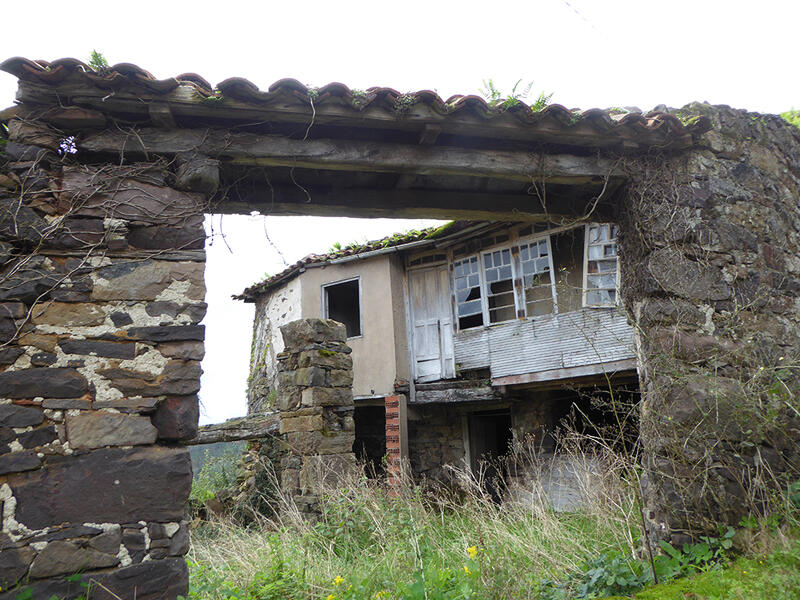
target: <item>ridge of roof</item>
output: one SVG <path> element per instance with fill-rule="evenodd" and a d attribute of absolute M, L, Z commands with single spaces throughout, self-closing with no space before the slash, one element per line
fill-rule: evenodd
<path fill-rule="evenodd" d="M 416 105 L 424 105 L 442 118 L 465 114 L 489 121 L 508 114 L 521 124 L 536 124 L 548 119 L 563 127 L 570 127 L 580 123 L 588 123 L 598 133 L 626 132 L 640 135 L 657 133 L 667 140 L 696 136 L 712 128 L 708 117 L 697 116 L 683 120 L 670 112 L 659 110 L 644 112 L 621 109 L 570 109 L 556 103 L 536 111 L 522 101 L 491 103 L 476 95 L 454 95 L 444 100 L 435 92 L 430 90 L 402 93 L 390 87 L 372 87 L 363 91 L 335 82 L 317 88 L 307 86 L 295 79 L 287 78 L 276 81 L 265 91 L 245 78 L 231 77 L 213 86 L 204 78 L 194 73 L 185 73 L 170 78 L 158 79 L 141 67 L 130 63 L 120 63 L 98 72 L 79 59 L 65 58 L 49 61 L 12 57 L 0 63 L 0 69 L 16 76 L 19 80 L 51 87 L 73 84 L 95 87 L 102 90 L 139 92 L 154 96 L 164 96 L 183 86 L 189 86 L 203 100 L 232 99 L 255 107 L 268 108 L 287 101 L 317 108 L 329 104 L 348 108 L 355 114 L 361 113 L 371 106 L 394 111 L 399 117 Z"/>
<path fill-rule="evenodd" d="M 429 227 L 418 230 L 414 229 L 389 235 L 382 238 L 361 243 L 355 242 L 334 251 L 320 254 L 312 253 L 307 255 L 278 273 L 269 277 L 246 288 L 241 294 L 233 295 L 233 299 L 248 301 L 252 300 L 255 295 L 266 291 L 277 284 L 292 278 L 308 265 L 322 263 L 329 263 L 338 259 L 396 247 L 415 242 L 438 239 L 446 235 L 457 233 L 478 223 L 474 221 L 449 221 L 443 225 Z"/>

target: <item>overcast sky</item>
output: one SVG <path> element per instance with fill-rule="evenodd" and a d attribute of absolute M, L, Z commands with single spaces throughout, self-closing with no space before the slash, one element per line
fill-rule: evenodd
<path fill-rule="evenodd" d="M 800 1 L 768 0 L 752 3 L 710 0 L 677 1 L 619 0 L 539 0 L 492 2 L 371 1 L 225 2 L 140 1 L 127 3 L 38 0 L 34 3 L 9 2 L 4 8 L 0 59 L 16 55 L 47 60 L 69 56 L 87 60 L 92 48 L 102 52 L 111 63 L 132 62 L 162 78 L 193 71 L 215 84 L 230 76 L 242 76 L 264 88 L 280 78 L 291 77 L 314 86 L 337 80 L 357 89 L 386 85 L 402 92 L 431 88 L 441 95 L 476 93 L 485 78 L 492 78 L 501 90 L 509 91 L 517 80 L 534 81 L 534 91 L 553 92 L 552 102 L 582 108 L 680 106 L 696 99 L 764 112 L 780 112 L 800 105 L 800 82 L 797 73 Z M 204 407 L 201 422 L 215 422 L 246 413 L 245 394 L 253 307 L 230 301 L 229 296 L 284 265 L 264 231 L 289 263 L 312 251 L 325 251 L 335 242 L 363 241 L 418 225 L 407 221 L 224 216 L 220 223 L 227 245 L 217 236 L 210 241 L 207 274 L 207 349 L 201 395 Z M 0 72 L 0 105 L 12 105 L 17 80 Z M 219 216 L 213 218 L 214 230 L 220 232 Z"/>

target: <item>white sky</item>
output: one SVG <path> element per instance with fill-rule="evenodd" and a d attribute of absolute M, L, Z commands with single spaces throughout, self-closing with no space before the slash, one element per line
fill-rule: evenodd
<path fill-rule="evenodd" d="M 292 77 L 314 86 L 337 80 L 359 90 L 380 84 L 405 92 L 432 88 L 444 97 L 457 93 L 477 93 L 483 79 L 492 78 L 500 89 L 508 92 L 517 80 L 534 81 L 534 91 L 554 92 L 552 101 L 571 107 L 637 106 L 646 110 L 660 103 L 675 107 L 697 99 L 763 112 L 780 112 L 800 105 L 800 80 L 797 76 L 799 1 L 763 0 L 759 3 L 715 0 L 538 0 L 493 2 L 369 1 L 242 2 L 145 0 L 125 3 L 39 0 L 32 4 L 13 2 L 3 8 L 3 32 L 0 38 L 0 60 L 15 55 L 48 60 L 69 56 L 87 60 L 92 48 L 102 52 L 111 63 L 133 62 L 161 78 L 194 71 L 214 84 L 232 76 L 244 76 L 264 89 L 279 78 Z M 333 242 L 371 239 L 412 226 L 410 222 L 299 217 L 225 217 L 221 224 L 232 253 L 218 237 L 208 249 L 207 355 L 204 364 L 202 422 L 216 422 L 243 413 L 253 309 L 228 299 L 265 274 L 280 271 L 283 264 L 264 236 L 264 228 L 290 264 L 309 252 L 327 250 Z M 17 80 L 0 72 L 0 106 L 12 105 Z"/>

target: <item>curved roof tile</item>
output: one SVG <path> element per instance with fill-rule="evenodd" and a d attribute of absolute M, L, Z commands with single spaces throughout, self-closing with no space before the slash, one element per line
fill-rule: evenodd
<path fill-rule="evenodd" d="M 315 106 L 321 106 L 328 102 L 344 104 L 357 113 L 373 105 L 403 113 L 419 103 L 442 116 L 469 115 L 488 120 L 501 118 L 510 123 L 535 124 L 549 119 L 566 128 L 582 122 L 590 125 L 599 133 L 628 130 L 632 133 L 649 134 L 657 132 L 662 136 L 700 134 L 711 128 L 710 122 L 705 116 L 684 123 L 673 114 L 655 111 L 645 113 L 592 109 L 581 111 L 567 108 L 558 104 L 551 104 L 538 112 L 521 102 L 508 106 L 490 103 L 477 95 L 455 95 L 443 100 L 435 91 L 425 90 L 405 94 L 388 87 L 372 87 L 364 91 L 354 90 L 341 83 L 333 82 L 319 88 L 310 88 L 296 79 L 287 78 L 274 82 L 265 92 L 246 78 L 232 77 L 221 82 L 215 87 L 218 92 L 249 104 L 266 106 L 277 100 L 307 104 L 313 100 Z M 120 63 L 98 73 L 84 62 L 71 58 L 62 58 L 51 62 L 14 57 L 0 63 L 0 68 L 22 80 L 55 87 L 69 80 L 104 89 L 142 90 L 154 95 L 166 95 L 180 86 L 191 86 L 204 96 L 214 94 L 214 88 L 204 79 L 195 73 L 183 74 L 173 78 L 157 79 L 149 72 L 132 63 Z"/>

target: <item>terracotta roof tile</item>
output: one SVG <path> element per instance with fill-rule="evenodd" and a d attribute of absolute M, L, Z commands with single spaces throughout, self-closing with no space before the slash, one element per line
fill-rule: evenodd
<path fill-rule="evenodd" d="M 86 63 L 72 58 L 59 59 L 51 62 L 14 57 L 0 63 L 0 69 L 16 76 L 21 80 L 56 87 L 66 82 L 88 85 L 103 89 L 141 90 L 154 95 L 166 95 L 180 86 L 191 86 L 202 96 L 222 95 L 256 107 L 268 108 L 273 104 L 287 101 L 308 106 L 313 102 L 316 108 L 334 102 L 347 107 L 356 114 L 374 106 L 396 111 L 401 119 L 403 112 L 419 104 L 426 106 L 432 113 L 444 117 L 473 116 L 484 120 L 511 119 L 521 125 L 553 122 L 565 130 L 580 123 L 588 124 L 598 133 L 641 136 L 637 142 L 645 146 L 654 144 L 666 146 L 670 141 L 682 139 L 681 145 L 687 145 L 686 139 L 711 129 L 710 121 L 704 117 L 693 119 L 685 124 L 675 115 L 665 112 L 625 112 L 597 109 L 582 110 L 570 109 L 558 104 L 552 104 L 539 111 L 534 111 L 527 105 L 521 102 L 512 106 L 492 105 L 483 98 L 475 95 L 455 95 L 445 100 L 429 89 L 406 94 L 387 87 L 373 87 L 364 91 L 354 90 L 341 83 L 333 82 L 319 88 L 310 88 L 295 79 L 280 79 L 264 91 L 247 79 L 239 77 L 226 78 L 214 88 L 203 78 L 193 72 L 166 79 L 157 79 L 148 71 L 129 63 L 119 63 L 102 72 L 95 72 Z"/>

